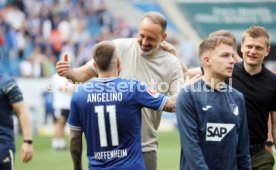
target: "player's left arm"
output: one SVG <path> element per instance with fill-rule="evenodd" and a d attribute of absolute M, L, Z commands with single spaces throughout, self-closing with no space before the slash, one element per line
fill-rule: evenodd
<path fill-rule="evenodd" d="M 70 151 L 74 167 L 74 170 L 82 170 L 82 131 L 78 131 L 76 130 L 70 129 Z"/>

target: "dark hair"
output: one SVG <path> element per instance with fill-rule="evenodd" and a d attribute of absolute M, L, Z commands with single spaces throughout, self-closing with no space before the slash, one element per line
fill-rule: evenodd
<path fill-rule="evenodd" d="M 223 36 L 229 38 L 233 41 L 233 47 L 236 52 L 237 50 L 236 38 L 235 37 L 230 31 L 222 29 L 220 30 L 218 30 L 209 34 L 209 37 L 218 36 Z"/>
<path fill-rule="evenodd" d="M 202 56 L 204 52 L 211 50 L 213 50 L 218 46 L 221 44 L 225 44 L 230 46 L 233 47 L 233 41 L 228 38 L 224 36 L 212 36 L 207 38 L 202 41 L 199 47 L 199 57 L 201 57 Z"/>
<path fill-rule="evenodd" d="M 247 36 L 248 38 L 248 36 L 254 38 L 264 37 L 267 38 L 266 44 L 268 48 L 269 46 L 270 48 L 270 37 L 268 32 L 264 27 L 258 26 L 254 26 L 254 25 L 250 27 L 243 32 L 242 39 L 242 44 L 245 40 Z"/>
<path fill-rule="evenodd" d="M 142 18 L 142 20 L 147 19 L 148 19 L 155 24 L 159 24 L 161 27 L 163 32 L 167 31 L 166 30 L 167 25 L 167 21 L 165 17 L 160 13 L 151 11 L 151 12 L 146 13 Z"/>
<path fill-rule="evenodd" d="M 97 66 L 100 71 L 106 71 L 110 69 L 110 65 L 112 64 L 114 58 L 115 48 L 115 44 L 111 41 L 103 41 L 94 46 L 92 53 L 92 56 Z"/>

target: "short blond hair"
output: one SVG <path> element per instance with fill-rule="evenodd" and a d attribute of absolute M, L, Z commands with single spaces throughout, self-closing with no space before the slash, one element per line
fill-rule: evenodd
<path fill-rule="evenodd" d="M 257 38 L 261 37 L 265 37 L 267 39 L 266 42 L 267 47 L 270 47 L 270 37 L 268 32 L 264 27 L 258 26 L 253 25 L 253 26 L 250 27 L 243 32 L 242 37 L 242 42 L 243 44 L 247 36 L 248 37 Z"/>
<path fill-rule="evenodd" d="M 224 36 L 232 40 L 233 42 L 233 46 L 235 53 L 237 50 L 237 46 L 236 37 L 228 30 L 220 29 L 222 30 L 218 30 L 213 32 L 209 34 L 209 37 L 218 36 Z"/>
<path fill-rule="evenodd" d="M 199 47 L 199 57 L 203 57 L 202 56 L 206 51 L 210 51 L 215 50 L 215 48 L 221 44 L 223 44 L 231 46 L 233 49 L 234 51 L 233 45 L 233 41 L 230 39 L 224 36 L 212 36 L 207 38 L 202 41 Z"/>

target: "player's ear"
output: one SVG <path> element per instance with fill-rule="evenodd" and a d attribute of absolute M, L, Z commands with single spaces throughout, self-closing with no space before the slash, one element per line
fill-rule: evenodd
<path fill-rule="evenodd" d="M 162 41 L 165 41 L 167 37 L 167 33 L 165 31 L 162 35 Z"/>
<path fill-rule="evenodd" d="M 94 68 L 98 69 L 97 65 L 94 61 L 93 64 Z"/>
<path fill-rule="evenodd" d="M 201 57 L 201 62 L 202 60 L 203 65 L 210 65 L 210 57 L 206 55 L 205 55 Z"/>
<path fill-rule="evenodd" d="M 265 57 L 267 57 L 271 49 L 272 48 L 268 47 L 267 46 L 266 53 Z"/>

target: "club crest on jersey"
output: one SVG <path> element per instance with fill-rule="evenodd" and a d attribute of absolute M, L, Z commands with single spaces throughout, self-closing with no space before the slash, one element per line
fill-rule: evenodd
<path fill-rule="evenodd" d="M 202 107 L 202 110 L 205 111 L 209 110 L 209 109 L 213 107 L 211 105 L 207 105 L 204 107 Z"/>
<path fill-rule="evenodd" d="M 237 116 L 239 115 L 239 110 L 237 105 L 235 104 L 230 104 L 230 108 L 232 113 Z"/>
<path fill-rule="evenodd" d="M 235 124 L 231 124 L 217 123 L 207 123 L 206 132 L 206 141 L 215 141 L 219 142 L 234 128 Z"/>
<path fill-rule="evenodd" d="M 150 94 L 152 97 L 157 98 L 158 97 L 158 93 L 152 89 L 148 88 L 147 90 L 148 94 Z"/>

